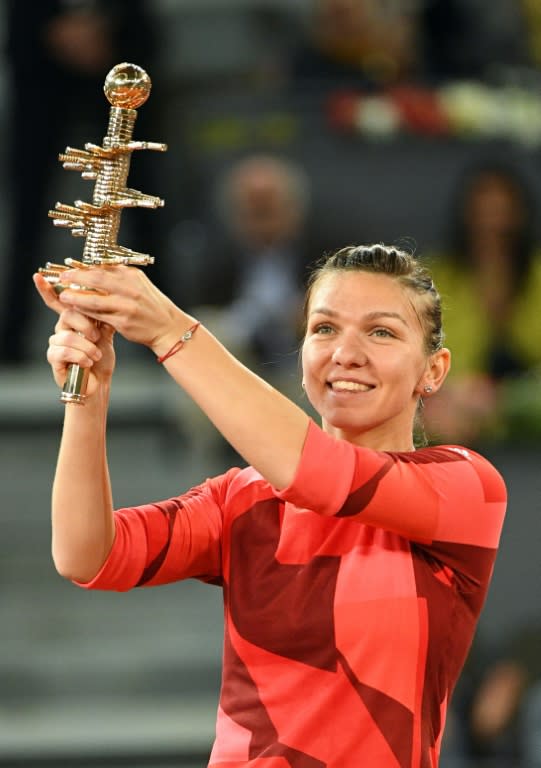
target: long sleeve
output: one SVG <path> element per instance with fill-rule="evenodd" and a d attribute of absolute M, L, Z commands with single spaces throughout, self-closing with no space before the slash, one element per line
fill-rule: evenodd
<path fill-rule="evenodd" d="M 485 459 L 474 452 L 460 447 L 445 446 L 404 453 L 375 452 L 329 437 L 312 422 L 309 428 L 300 463 L 292 484 L 277 494 L 284 500 L 327 516 L 356 519 L 361 523 L 390 531 L 420 545 L 433 546 L 444 552 L 446 543 L 495 550 L 498 545 L 506 507 L 506 490 L 504 482 L 497 470 Z"/>
<path fill-rule="evenodd" d="M 222 581 L 222 562 L 221 547 L 223 507 L 229 481 L 239 470 L 231 470 L 225 474 L 207 481 L 180 496 L 155 503 L 115 510 L 115 537 L 112 549 L 101 570 L 92 581 L 84 583 L 74 582 L 83 588 L 122 591 L 141 586 L 154 586 L 189 578 L 218 583 Z"/>

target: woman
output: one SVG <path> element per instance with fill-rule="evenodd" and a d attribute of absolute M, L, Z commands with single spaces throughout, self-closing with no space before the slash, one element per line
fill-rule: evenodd
<path fill-rule="evenodd" d="M 541 330 L 539 307 L 541 299 L 541 255 L 535 239 L 536 205 L 526 182 L 517 169 L 502 163 L 489 162 L 474 166 L 467 171 L 457 192 L 449 250 L 434 254 L 432 261 L 432 273 L 443 298 L 446 318 L 446 337 L 453 350 L 453 369 L 444 391 L 431 401 L 425 413 L 425 420 L 432 435 L 436 433 L 445 441 L 477 444 L 486 439 L 538 436 L 541 413 L 538 403 L 538 382 L 533 374 L 541 365 L 541 353 L 538 341 Z"/>
<path fill-rule="evenodd" d="M 47 353 L 56 381 L 61 386 L 70 362 L 91 368 L 86 407 L 67 409 L 53 493 L 53 556 L 59 573 L 87 588 L 123 590 L 193 577 L 223 586 L 225 610 L 224 668 L 215 742 L 209 764 L 212 768 L 279 767 L 437 766 L 447 704 L 467 653 L 490 580 L 505 509 L 506 489 L 498 472 L 481 456 L 459 447 L 413 448 L 413 424 L 422 399 L 440 389 L 450 365 L 450 352 L 443 347 L 439 297 L 428 274 L 412 256 L 396 249 L 380 245 L 345 248 L 328 257 L 312 276 L 306 298 L 306 333 L 302 348 L 303 385 L 323 427 L 234 359 L 209 332 L 160 293 L 140 270 L 124 267 L 67 272 L 65 281 L 107 291 L 107 296 L 66 290 L 58 297 L 39 275 L 34 280 L 47 305 L 62 311 Z M 250 466 L 232 469 L 174 499 L 114 513 L 105 454 L 106 415 L 114 361 L 113 328 L 129 339 L 147 345 Z"/>

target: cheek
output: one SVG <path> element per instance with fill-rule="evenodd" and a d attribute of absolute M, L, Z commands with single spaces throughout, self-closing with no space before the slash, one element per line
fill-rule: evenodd
<path fill-rule="evenodd" d="M 302 379 L 303 383 L 305 382 L 308 375 L 309 375 L 310 365 L 310 359 L 309 351 L 304 343 L 301 350 L 301 365 Z"/>
<path fill-rule="evenodd" d="M 415 358 L 413 355 L 403 359 L 401 365 L 397 366 L 394 373 L 397 383 L 397 389 L 410 391 L 414 390 L 423 373 L 424 367 L 424 360 L 420 358 Z"/>
<path fill-rule="evenodd" d="M 318 378 L 318 372 L 322 365 L 318 361 L 318 357 L 317 352 L 310 343 L 304 343 L 301 352 L 301 358 L 300 358 L 302 377 L 303 387 L 307 392 L 312 389 L 312 386 Z"/>

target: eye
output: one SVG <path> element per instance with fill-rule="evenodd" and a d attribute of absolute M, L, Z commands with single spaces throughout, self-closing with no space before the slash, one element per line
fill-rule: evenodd
<path fill-rule="evenodd" d="M 331 334 L 334 330 L 333 326 L 327 323 L 321 323 L 316 325 L 315 325 L 312 332 L 319 335 L 327 335 Z"/>
<path fill-rule="evenodd" d="M 387 328 L 382 327 L 374 328 L 370 335 L 376 336 L 380 338 L 395 338 L 395 334 Z"/>

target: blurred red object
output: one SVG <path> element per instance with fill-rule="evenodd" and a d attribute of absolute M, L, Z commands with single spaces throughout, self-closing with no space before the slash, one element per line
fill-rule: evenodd
<path fill-rule="evenodd" d="M 400 129 L 424 135 L 439 136 L 448 135 L 451 131 L 451 125 L 440 100 L 437 92 L 412 86 L 400 86 L 388 90 L 376 96 L 352 91 L 338 91 L 328 98 L 326 105 L 327 118 L 331 127 L 338 131 L 357 132 L 362 131 L 362 122 L 359 118 L 362 111 L 363 103 L 369 103 L 375 99 L 387 102 L 390 109 L 399 116 Z"/>
<path fill-rule="evenodd" d="M 360 93 L 352 91 L 340 91 L 333 94 L 327 99 L 326 106 L 326 110 L 327 118 L 332 128 L 343 131 L 357 131 L 356 119 L 356 115 L 363 97 Z"/>
<path fill-rule="evenodd" d="M 439 98 L 437 91 L 411 86 L 400 86 L 390 89 L 387 93 L 399 111 L 402 119 L 403 127 L 417 133 L 439 136 L 448 134 L 451 130 L 450 123 Z"/>

